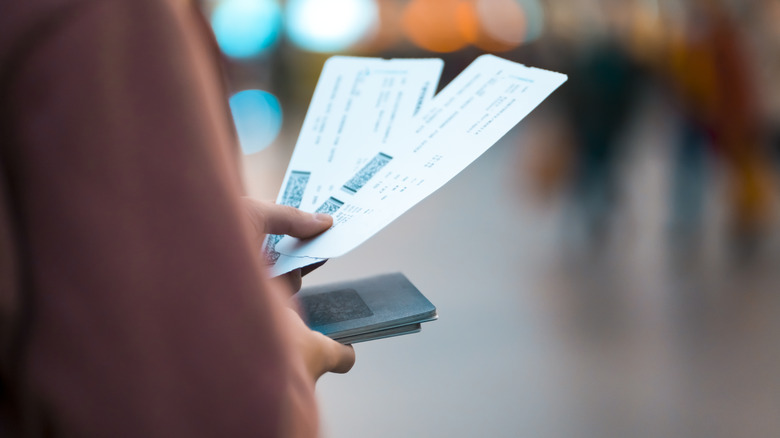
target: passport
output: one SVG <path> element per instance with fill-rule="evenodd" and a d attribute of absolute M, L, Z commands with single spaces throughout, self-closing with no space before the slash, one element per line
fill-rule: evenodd
<path fill-rule="evenodd" d="M 419 332 L 422 323 L 435 320 L 438 316 L 436 307 L 401 273 L 391 273 L 360 279 L 303 288 L 293 298 L 302 317 L 310 328 L 344 344 L 349 344 Z"/>

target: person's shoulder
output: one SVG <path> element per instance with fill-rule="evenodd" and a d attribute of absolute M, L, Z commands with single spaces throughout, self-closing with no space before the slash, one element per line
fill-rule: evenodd
<path fill-rule="evenodd" d="M 0 33 L 2 42 L 9 42 L 16 41 L 31 32 L 64 19 L 73 11 L 93 0 L 44 0 L 26 1 L 0 0 Z"/>
<path fill-rule="evenodd" d="M 4 67 L 27 50 L 61 23 L 67 20 L 78 10 L 93 0 L 42 0 L 28 1 L 0 0 L 0 67 Z"/>
<path fill-rule="evenodd" d="M 121 15 L 128 21 L 135 21 L 135 25 L 151 22 L 163 21 L 193 5 L 192 0 L 23 0 L 0 0 L 0 80 L 2 80 L 3 73 L 14 61 L 60 28 L 90 14 Z"/>

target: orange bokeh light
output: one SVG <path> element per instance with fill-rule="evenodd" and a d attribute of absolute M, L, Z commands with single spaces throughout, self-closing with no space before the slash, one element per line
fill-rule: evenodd
<path fill-rule="evenodd" d="M 525 41 L 528 28 L 527 15 L 522 5 L 516 0 L 413 0 L 407 5 L 402 18 L 403 29 L 409 40 L 419 47 L 434 52 L 452 52 L 471 44 L 489 52 L 502 52 L 515 48 Z"/>
<path fill-rule="evenodd" d="M 486 51 L 493 52 L 500 52 L 510 50 L 522 44 L 525 40 L 527 32 L 527 18 L 525 10 L 517 0 L 473 0 L 473 5 L 479 25 L 478 36 L 471 43 Z"/>
<path fill-rule="evenodd" d="M 406 36 L 417 46 L 433 52 L 451 52 L 461 49 L 469 43 L 469 33 L 473 32 L 475 20 L 472 10 L 468 8 L 468 2 L 464 0 L 412 0 L 407 6 L 403 14 L 402 23 Z"/>

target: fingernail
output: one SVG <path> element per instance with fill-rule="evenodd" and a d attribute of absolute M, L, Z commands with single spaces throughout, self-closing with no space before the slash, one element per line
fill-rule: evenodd
<path fill-rule="evenodd" d="M 314 214 L 315 221 L 316 220 L 320 222 L 330 222 L 332 219 L 330 215 L 322 213 L 318 213 Z"/>

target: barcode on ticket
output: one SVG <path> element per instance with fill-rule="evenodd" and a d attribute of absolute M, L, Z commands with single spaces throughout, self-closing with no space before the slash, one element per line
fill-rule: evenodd
<path fill-rule="evenodd" d="M 333 197 L 331 197 L 326 201 L 317 209 L 315 213 L 323 213 L 331 215 L 337 211 L 344 203 L 344 202 L 337 199 Z"/>
<path fill-rule="evenodd" d="M 369 180 L 392 160 L 392 157 L 386 154 L 380 152 L 346 183 L 342 186 L 342 190 L 352 194 L 357 193 Z"/>
<path fill-rule="evenodd" d="M 281 204 L 297 208 L 300 207 L 305 189 L 311 176 L 311 172 L 299 171 L 291 171 L 282 197 Z"/>

